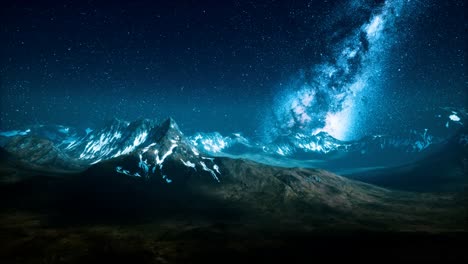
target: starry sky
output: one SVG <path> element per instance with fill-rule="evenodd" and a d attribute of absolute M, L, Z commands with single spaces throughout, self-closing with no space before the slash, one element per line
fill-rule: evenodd
<path fill-rule="evenodd" d="M 369 45 L 374 51 L 363 54 L 352 76 L 342 76 L 339 85 L 348 86 L 360 78 L 366 79 L 365 92 L 352 100 L 360 100 L 353 109 L 352 125 L 343 129 L 354 133 L 337 133 L 337 137 L 350 138 L 383 131 L 407 129 L 440 107 L 461 107 L 467 103 L 465 34 L 467 26 L 464 16 L 465 1 L 384 1 L 380 0 L 236 1 L 89 1 L 2 1 L 0 11 L 0 128 L 6 130 L 32 124 L 55 123 L 82 127 L 97 126 L 114 117 L 126 120 L 173 117 L 184 131 L 190 134 L 196 131 L 242 132 L 249 135 L 261 135 L 268 131 L 284 133 L 286 118 L 300 120 L 309 124 L 293 127 L 308 133 L 325 127 L 325 121 L 309 114 L 316 111 L 301 91 L 305 84 L 317 83 L 324 65 L 340 68 L 340 57 L 360 31 L 368 30 L 374 18 L 391 7 L 384 17 L 386 24 L 378 45 Z M 335 113 L 322 103 L 337 104 L 325 100 L 319 105 L 324 114 Z M 307 103 L 298 109 L 294 96 Z M 366 44 L 357 37 L 356 44 L 363 50 Z M 396 5 L 401 6 L 401 12 L 393 13 Z"/>

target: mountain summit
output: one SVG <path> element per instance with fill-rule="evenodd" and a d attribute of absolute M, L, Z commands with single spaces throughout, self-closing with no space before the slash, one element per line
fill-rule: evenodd
<path fill-rule="evenodd" d="M 162 181 L 166 183 L 181 182 L 189 176 L 195 174 L 200 175 L 204 174 L 209 176 L 219 183 L 220 179 L 220 174 L 219 166 L 215 163 L 214 158 L 210 157 L 199 152 L 183 135 L 174 119 L 169 118 L 160 124 L 145 130 L 138 130 L 139 133 L 130 133 L 141 126 L 137 126 L 126 132 L 135 136 L 133 144 L 128 146 L 123 144 L 118 151 L 107 160 L 90 168 L 91 171 L 99 171 L 100 168 L 112 166 L 117 173 L 135 177 L 140 177 L 147 180 L 151 180 Z M 102 148 L 109 149 L 105 144 Z M 114 143 L 113 146 L 119 146 Z"/>

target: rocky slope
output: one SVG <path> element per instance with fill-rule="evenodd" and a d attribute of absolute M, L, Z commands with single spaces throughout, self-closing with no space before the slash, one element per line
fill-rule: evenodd
<path fill-rule="evenodd" d="M 435 252 L 444 246 L 451 248 L 444 251 L 463 256 L 462 244 L 452 238 L 466 240 L 466 193 L 418 193 L 395 191 L 348 179 L 324 170 L 270 166 L 243 159 L 210 156 L 198 150 L 184 136 L 172 118 L 160 124 L 141 122 L 135 125 L 140 133 L 128 133 L 112 140 L 95 149 L 85 146 L 90 142 L 99 143 L 101 139 L 89 135 L 88 142 L 80 141 L 66 153 L 75 153 L 75 162 L 84 153 L 91 155 L 89 159 L 83 159 L 90 168 L 80 172 L 68 173 L 51 170 L 33 170 L 28 163 L 34 162 L 42 167 L 60 165 L 64 153 L 49 142 L 29 136 L 14 137 L 10 149 L 22 155 L 17 155 L 0 149 L 0 173 L 3 178 L 27 172 L 28 176 L 15 181 L 0 181 L 0 243 L 5 246 L 0 249 L 0 258 L 6 263 L 56 262 L 73 263 L 93 262 L 99 257 L 99 262 L 188 263 L 205 263 L 209 260 L 228 262 L 277 261 L 289 262 L 293 259 L 309 259 L 311 254 L 328 259 L 337 252 L 349 255 L 374 253 L 378 257 L 395 251 L 395 247 L 407 243 L 392 256 L 418 249 L 416 256 L 426 256 L 428 247 Z M 130 124 L 121 123 L 124 131 Z M 129 146 L 133 146 L 126 153 L 121 152 Z M 148 134 L 141 138 L 143 130 Z M 116 131 L 107 130 L 109 135 Z"/>
<path fill-rule="evenodd" d="M 75 160 L 65 153 L 51 141 L 46 139 L 33 136 L 15 136 L 8 141 L 4 148 L 9 153 L 19 162 L 33 169 L 67 170 L 76 171 L 85 168 L 85 164 L 77 160 Z"/>

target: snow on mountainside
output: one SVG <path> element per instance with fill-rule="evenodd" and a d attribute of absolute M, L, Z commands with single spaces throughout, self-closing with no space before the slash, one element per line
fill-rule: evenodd
<path fill-rule="evenodd" d="M 171 183 L 174 179 L 169 173 L 174 170 L 178 171 L 182 168 L 198 174 L 205 174 L 219 182 L 220 170 L 213 158 L 197 150 L 190 141 L 186 139 L 173 119 L 170 118 L 160 124 L 152 120 L 144 119 L 131 122 L 127 122 L 115 119 L 99 129 L 92 131 L 88 130 L 86 135 L 78 138 L 77 133 L 70 133 L 68 139 L 63 131 L 64 127 L 55 127 L 46 133 L 36 128 L 23 131 L 11 131 L 2 135 L 6 142 L 2 145 L 9 152 L 13 154 L 26 164 L 36 165 L 42 168 L 65 168 L 76 165 L 72 168 L 85 168 L 98 163 L 104 163 L 105 167 L 112 163 L 112 170 L 117 173 L 148 179 L 162 179 L 167 183 Z"/>
<path fill-rule="evenodd" d="M 97 164 L 89 169 L 91 172 L 110 167 L 114 168 L 117 173 L 130 176 L 141 177 L 148 180 L 158 180 L 168 183 L 184 181 L 181 177 L 193 174 L 211 176 L 214 181 L 219 182 L 221 173 L 219 167 L 215 162 L 213 158 L 201 153 L 186 140 L 173 119 L 169 118 L 161 124 L 156 126 L 150 125 L 144 127 L 149 129 L 138 130 L 140 133 L 133 134 L 134 144 L 127 148 L 124 143 L 119 150 L 107 160 Z M 105 153 L 112 154 L 107 150 L 112 148 L 110 148 L 106 148 Z M 186 172 L 181 175 L 181 171 Z M 125 151 L 121 151 L 123 147 Z"/>
<path fill-rule="evenodd" d="M 357 170 L 399 166 L 420 160 L 431 154 L 440 150 L 450 140 L 456 138 L 462 144 L 467 144 L 468 140 L 465 132 L 466 115 L 464 111 L 448 109 L 446 115 L 435 115 L 436 122 L 429 128 L 415 129 L 407 131 L 400 131 L 395 134 L 369 136 L 353 141 L 341 141 L 324 132 L 313 135 L 307 135 L 298 133 L 278 137 L 271 142 L 256 143 L 244 138 L 240 140 L 232 136 L 223 136 L 218 133 L 199 133 L 189 138 L 199 150 L 207 152 L 214 156 L 223 156 L 244 158 L 271 165 L 290 167 L 318 167 L 330 170 L 336 173 L 342 173 L 346 174 Z M 445 116 L 447 121 L 443 121 Z"/>
<path fill-rule="evenodd" d="M 80 159 L 90 161 L 94 163 L 114 157 L 130 153 L 138 147 L 148 144 L 147 140 L 151 132 L 157 125 L 155 122 L 147 119 L 135 121 L 131 123 L 115 119 L 102 128 L 89 133 L 84 137 L 78 140 L 70 142 L 68 146 L 65 147 L 65 151 L 71 155 Z"/>
<path fill-rule="evenodd" d="M 380 135 L 367 137 L 360 140 L 344 142 L 336 139 L 324 132 L 314 135 L 297 134 L 279 137 L 272 142 L 264 144 L 253 142 L 238 133 L 224 136 L 217 132 L 209 133 L 197 133 L 192 136 L 188 137 L 188 141 L 200 151 L 213 155 L 221 156 L 224 154 L 239 155 L 247 153 L 261 153 L 275 156 L 297 158 L 321 157 L 326 158 L 332 154 L 353 152 L 358 153 L 376 153 L 391 149 L 403 152 L 420 152 L 434 144 L 440 143 L 443 139 L 432 136 L 427 130 L 421 131 L 412 130 L 404 136 L 396 136 Z M 130 122 L 114 119 L 99 129 L 83 131 L 79 131 L 70 127 L 60 126 L 36 126 L 23 130 L 0 132 L 4 146 L 9 138 L 17 136 L 33 136 L 50 140 L 59 149 L 71 157 L 93 163 L 127 154 L 138 148 L 152 143 L 150 139 L 158 126 L 155 121 L 144 119 Z"/>
<path fill-rule="evenodd" d="M 434 119 L 430 128 L 413 129 L 405 132 L 401 131 L 397 134 L 367 136 L 358 140 L 350 141 L 341 141 L 324 132 L 308 135 L 299 133 L 286 135 L 275 138 L 272 142 L 254 143 L 245 138 L 238 139 L 237 137 L 229 136 L 223 136 L 217 132 L 213 133 L 199 133 L 189 138 L 199 150 L 203 150 L 213 155 L 221 156 L 227 154 L 233 155 L 259 153 L 276 157 L 285 157 L 298 160 L 317 159 L 326 160 L 345 155 L 354 154 L 358 156 L 387 155 L 410 155 L 414 156 L 424 152 L 447 141 L 451 136 L 459 134 L 460 129 L 463 129 L 467 116 L 466 111 L 458 109 L 444 108 L 442 113 L 434 115 Z"/>
<path fill-rule="evenodd" d="M 56 146 L 60 148 L 85 136 L 90 130 L 81 131 L 72 127 L 60 125 L 34 125 L 23 129 L 7 131 L 0 132 L 0 144 L 5 145 L 9 138 L 20 136 L 33 136 L 46 139 L 52 142 Z"/>
<path fill-rule="evenodd" d="M 258 144 L 252 144 L 249 139 L 245 138 L 239 133 L 234 133 L 228 136 L 223 136 L 217 132 L 210 133 L 196 133 L 195 135 L 188 137 L 189 141 L 196 147 L 201 151 L 211 154 L 216 154 L 227 151 L 229 153 L 242 153 L 259 147 Z"/>
<path fill-rule="evenodd" d="M 298 133 L 278 137 L 271 142 L 262 143 L 253 141 L 243 136 L 239 133 L 234 133 L 228 136 L 224 136 L 219 133 L 199 133 L 183 139 L 184 145 L 194 153 L 205 153 L 212 156 L 222 156 L 248 158 L 259 162 L 278 165 L 316 167 L 315 161 L 324 161 L 328 164 L 320 163 L 320 167 L 331 169 L 340 167 L 367 166 L 392 166 L 412 161 L 440 147 L 448 138 L 437 132 L 436 128 L 440 127 L 442 132 L 448 134 L 456 132 L 462 143 L 464 137 L 457 132 L 466 124 L 466 115 L 464 111 L 456 110 L 449 108 L 444 115 L 436 115 L 437 126 L 429 129 L 412 130 L 406 133 L 401 132 L 397 135 L 378 135 L 370 136 L 354 141 L 341 141 L 336 139 L 324 132 L 313 135 L 307 135 Z M 100 128 L 93 130 L 89 128 L 81 131 L 73 128 L 59 125 L 35 126 L 19 130 L 0 132 L 0 146 L 5 146 L 16 137 L 35 137 L 49 140 L 66 160 L 75 160 L 81 164 L 93 164 L 143 150 L 141 161 L 143 165 L 145 160 L 155 160 L 157 165 L 170 150 L 172 143 L 159 150 L 155 149 L 156 144 L 160 149 L 161 145 L 157 142 L 168 128 L 152 120 L 144 119 L 130 122 L 114 119 Z M 194 161 L 182 159 L 188 167 L 197 167 L 202 170 L 210 169 L 214 171 L 212 165 L 209 169 L 209 161 L 194 159 Z M 171 125 L 178 127 L 172 119 L 168 119 Z M 158 150 L 157 156 L 147 154 Z M 19 150 L 10 145 L 10 150 Z"/>
<path fill-rule="evenodd" d="M 339 152 L 343 153 L 356 152 L 363 154 L 373 152 L 381 152 L 390 149 L 399 150 L 403 152 L 422 152 L 433 144 L 441 143 L 442 139 L 431 136 L 425 131 L 420 132 L 414 131 L 410 131 L 407 136 L 393 136 L 381 135 L 366 137 L 360 140 L 354 141 L 341 141 L 336 139 L 324 132 L 314 135 L 309 136 L 301 134 L 279 137 L 270 143 L 264 144 L 251 144 L 247 139 L 237 140 L 231 137 L 225 137 L 217 133 L 199 133 L 189 138 L 197 148 L 214 155 L 233 154 L 233 149 L 244 149 L 248 152 L 263 152 L 266 154 L 276 155 L 286 157 L 294 157 L 299 158 L 298 154 L 310 153 L 324 157 Z"/>

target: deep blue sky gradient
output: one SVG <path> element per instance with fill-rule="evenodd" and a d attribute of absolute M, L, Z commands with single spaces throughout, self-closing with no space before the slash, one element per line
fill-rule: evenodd
<path fill-rule="evenodd" d="M 5 130 L 30 124 L 55 123 L 85 127 L 98 125 L 114 117 L 125 119 L 174 117 L 186 133 L 200 131 L 241 132 L 252 135 L 261 130 L 262 121 L 284 84 L 299 71 L 322 61 L 323 57 L 329 55 L 335 43 L 363 22 L 384 1 L 360 1 L 368 4 L 360 13 L 353 13 L 346 9 L 350 1 L 277 1 L 44 1 L 2 1 L 0 9 L 0 129 Z M 385 66 L 384 84 L 374 100 L 378 100 L 362 111 L 369 112 L 374 122 L 367 129 L 372 133 L 406 128 L 425 119 L 425 113 L 444 106 L 462 106 L 466 104 L 466 67 L 464 1 L 420 1 L 420 9 L 417 15 L 407 18 L 400 28 L 399 46 L 391 51 L 391 57 Z"/>

